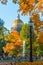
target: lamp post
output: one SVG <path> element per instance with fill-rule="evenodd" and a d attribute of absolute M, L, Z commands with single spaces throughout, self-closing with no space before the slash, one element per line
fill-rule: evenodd
<path fill-rule="evenodd" d="M 33 37 L 33 24 L 31 20 L 30 21 L 30 62 L 32 62 L 33 61 L 32 56 L 32 49 Z"/>

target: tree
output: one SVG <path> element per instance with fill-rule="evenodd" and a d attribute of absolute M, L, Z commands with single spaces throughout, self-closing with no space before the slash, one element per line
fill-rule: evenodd
<path fill-rule="evenodd" d="M 16 31 L 12 31 L 12 32 L 6 35 L 6 41 L 9 42 L 14 42 L 14 44 L 17 40 L 21 40 L 19 33 Z"/>
<path fill-rule="evenodd" d="M 13 56 L 14 55 L 18 56 L 18 55 L 22 50 L 22 46 L 21 48 L 22 43 L 21 38 L 18 32 L 16 31 L 14 31 L 10 33 L 6 36 L 6 40 L 7 42 L 5 47 L 3 47 L 4 52 L 8 54 L 9 56 Z"/>
<path fill-rule="evenodd" d="M 6 34 L 9 33 L 9 32 L 5 26 L 4 28 L 4 22 L 1 18 L 0 21 L 0 55 L 2 55 L 2 50 L 4 45 L 5 46 L 6 43 L 5 38 Z"/>
<path fill-rule="evenodd" d="M 23 41 L 25 41 L 26 47 L 25 53 L 28 57 L 29 54 L 30 48 L 30 25 L 28 24 L 24 24 L 20 32 L 20 35 Z M 37 37 L 35 33 L 33 31 L 33 39 L 34 37 L 32 47 L 34 53 L 36 52 L 37 45 L 36 47 L 37 44 L 36 41 L 36 37 Z M 34 55 L 36 54 L 32 54 Z"/>
<path fill-rule="evenodd" d="M 30 40 L 30 31 L 29 33 L 30 29 L 29 24 L 24 24 L 22 27 L 21 32 L 20 30 L 20 35 L 23 41 L 25 41 L 26 45 L 26 50 L 25 50 L 28 55 L 29 46 Z"/>
<path fill-rule="evenodd" d="M 29 31 L 30 27 L 29 29 L 29 23 L 28 25 L 27 23 L 23 25 L 21 31 L 20 30 L 20 34 L 22 38 L 23 40 L 24 38 L 24 40 L 29 38 Z"/>

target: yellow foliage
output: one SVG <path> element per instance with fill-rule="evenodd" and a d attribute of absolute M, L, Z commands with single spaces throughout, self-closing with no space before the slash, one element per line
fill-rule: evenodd
<path fill-rule="evenodd" d="M 6 40 L 7 38 L 8 42 L 5 47 L 3 47 L 4 52 L 7 53 L 9 54 L 7 55 L 13 55 L 14 51 L 14 49 L 15 51 L 17 47 L 18 49 L 18 45 L 20 50 L 21 43 L 20 39 L 21 40 L 20 34 L 16 31 L 12 31 L 11 33 L 7 35 Z M 9 41 L 10 41 L 10 42 L 9 43 Z M 20 42 L 19 43 L 19 41 L 20 41 Z"/>
<path fill-rule="evenodd" d="M 7 53 L 5 52 L 10 52 L 10 51 L 15 49 L 15 47 L 14 43 L 7 43 L 5 47 L 3 47 L 4 52 Z"/>
<path fill-rule="evenodd" d="M 17 41 L 15 44 L 15 46 L 21 46 L 22 45 L 22 41 Z"/>
<path fill-rule="evenodd" d="M 16 31 L 12 31 L 11 33 L 6 36 L 6 41 L 15 43 L 16 41 L 21 40 L 21 38 L 18 32 Z"/>
<path fill-rule="evenodd" d="M 38 0 L 37 4 L 36 1 L 37 0 L 19 0 L 20 5 L 20 9 L 25 16 L 28 12 L 30 12 L 35 9 L 38 8 L 43 8 L 42 4 L 43 2 L 43 0 Z M 33 5 L 36 3 L 36 6 Z"/>
<path fill-rule="evenodd" d="M 27 3 L 35 3 L 36 0 L 19 0 L 19 3 L 24 3 L 22 2 Z"/>
<path fill-rule="evenodd" d="M 13 51 L 10 51 L 8 55 L 8 56 L 12 56 L 13 55 Z"/>
<path fill-rule="evenodd" d="M 20 9 L 24 15 L 25 15 L 32 10 L 33 10 L 34 6 L 33 4 L 35 3 L 35 0 L 24 0 L 26 1 L 22 0 L 23 1 L 20 0 Z"/>
<path fill-rule="evenodd" d="M 0 33 L 0 39 L 3 39 L 3 37 Z"/>
<path fill-rule="evenodd" d="M 4 52 L 5 54 L 7 50 L 6 47 L 3 47 Z"/>
<path fill-rule="evenodd" d="M 43 0 L 40 0 L 37 4 L 36 8 L 43 8 L 42 3 L 43 5 Z"/>
<path fill-rule="evenodd" d="M 29 3 L 35 3 L 37 1 L 35 0 L 30 0 Z"/>
<path fill-rule="evenodd" d="M 34 23 L 38 24 L 36 23 L 40 22 L 40 18 L 38 13 L 32 13 L 31 19 Z"/>
<path fill-rule="evenodd" d="M 38 38 L 38 42 L 41 43 L 43 43 L 43 32 L 40 32 L 40 34 Z"/>
<path fill-rule="evenodd" d="M 17 40 L 15 41 L 20 40 L 21 40 L 20 35 L 17 31 L 13 31 L 12 33 L 11 31 L 11 35 Z"/>

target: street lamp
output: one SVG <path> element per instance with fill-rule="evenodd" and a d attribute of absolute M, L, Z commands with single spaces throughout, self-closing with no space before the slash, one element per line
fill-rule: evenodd
<path fill-rule="evenodd" d="M 32 62 L 33 61 L 32 56 L 32 49 L 33 37 L 33 23 L 30 19 L 30 62 Z"/>

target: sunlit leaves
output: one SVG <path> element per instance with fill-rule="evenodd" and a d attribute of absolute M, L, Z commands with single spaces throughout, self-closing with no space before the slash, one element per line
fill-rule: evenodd
<path fill-rule="evenodd" d="M 2 34 L 1 36 L 0 34 L 0 40 L 4 39 L 3 38 Z"/>
<path fill-rule="evenodd" d="M 7 43 L 5 47 L 3 47 L 4 53 L 8 53 L 9 56 L 12 56 L 12 55 L 17 55 L 18 53 L 17 51 L 21 51 L 21 45 L 23 44 L 21 42 L 15 42 L 15 43 Z M 19 53 L 20 53 L 20 52 Z"/>
<path fill-rule="evenodd" d="M 19 49 L 20 52 L 22 43 L 21 38 L 18 32 L 17 31 L 13 31 L 6 36 L 6 40 L 7 42 L 5 47 L 3 47 L 4 52 L 7 53 L 9 54 L 7 55 L 11 55 L 11 56 L 16 54 L 17 55 Z"/>
<path fill-rule="evenodd" d="M 11 49 L 12 51 L 15 47 L 14 48 L 14 43 L 7 43 L 5 47 L 3 47 L 4 52 L 10 52 Z"/>
<path fill-rule="evenodd" d="M 40 21 L 40 18 L 38 13 L 33 12 L 32 16 L 31 17 L 32 22 L 33 20 L 34 26 L 34 31 L 37 36 L 40 35 L 40 29 L 42 29 L 43 23 L 43 22 Z"/>
<path fill-rule="evenodd" d="M 43 43 L 43 32 L 40 32 L 40 34 L 38 40 L 39 43 Z"/>
<path fill-rule="evenodd" d="M 20 5 L 20 9 L 24 15 L 25 15 L 34 8 L 33 4 L 31 3 L 27 4 L 23 3 Z"/>
<path fill-rule="evenodd" d="M 16 40 L 21 40 L 20 35 L 17 31 L 13 31 L 12 30 L 11 35 L 15 37 Z"/>
<path fill-rule="evenodd" d="M 4 53 L 9 53 L 7 54 L 11 56 L 12 54 L 13 56 L 13 51 L 15 48 L 14 43 L 7 43 L 5 47 L 3 47 Z"/>
<path fill-rule="evenodd" d="M 18 40 L 20 40 L 20 36 L 18 32 L 16 31 L 11 32 L 10 34 L 6 35 L 6 41 L 10 42 L 14 42 L 14 43 Z"/>
<path fill-rule="evenodd" d="M 39 0 L 39 1 L 36 6 L 38 8 L 42 8 L 43 6 L 43 0 Z"/>
<path fill-rule="evenodd" d="M 19 46 L 22 45 L 22 41 L 19 41 L 15 43 L 15 46 Z"/>
<path fill-rule="evenodd" d="M 40 22 L 40 18 L 38 13 L 33 12 L 31 16 L 31 20 L 35 23 L 38 24 L 36 23 Z"/>
<path fill-rule="evenodd" d="M 40 0 L 35 1 L 37 0 L 18 0 L 20 4 L 20 9 L 25 16 L 29 11 L 31 14 L 32 10 L 33 10 L 37 8 L 43 8 L 43 0 L 40 1 Z"/>

